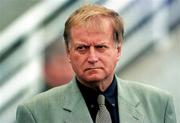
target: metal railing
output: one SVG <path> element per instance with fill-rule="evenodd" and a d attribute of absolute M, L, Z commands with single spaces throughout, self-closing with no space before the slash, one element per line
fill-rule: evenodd
<path fill-rule="evenodd" d="M 17 104 L 26 98 L 41 91 L 43 87 L 43 76 L 42 72 L 43 56 L 45 48 L 55 40 L 53 39 L 59 38 L 62 34 L 65 20 L 71 12 L 83 4 L 85 4 L 83 0 L 45 0 L 39 3 L 20 18 L 5 30 L 0 33 L 0 41 L 2 42 L 0 46 L 0 113 L 0 122 L 4 120 L 10 109 L 15 113 L 15 111 Z M 154 45 L 155 41 L 159 38 L 153 35 L 155 33 L 153 27 L 154 23 L 154 19 L 158 17 L 159 13 L 163 13 L 169 11 L 169 7 L 178 6 L 174 3 L 178 2 L 175 0 L 159 0 L 155 7 L 153 3 L 148 1 L 140 0 L 127 0 L 122 3 L 116 0 L 108 1 L 99 1 L 95 1 L 96 2 L 103 5 L 116 10 L 122 15 L 125 21 L 125 40 L 123 46 L 123 52 L 122 57 L 119 62 L 116 69 L 117 72 L 129 63 L 136 57 L 143 52 Z M 179 23 L 180 17 L 174 16 L 173 17 L 172 21 L 168 22 L 167 31 L 172 30 Z M 143 7 L 148 4 L 148 9 Z M 12 120 L 14 120 L 16 116 L 12 116 Z M 177 11 L 174 8 L 173 11 Z M 167 19 L 166 17 L 163 19 Z"/>

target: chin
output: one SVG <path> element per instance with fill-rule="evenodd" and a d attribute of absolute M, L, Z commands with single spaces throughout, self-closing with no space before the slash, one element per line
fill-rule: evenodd
<path fill-rule="evenodd" d="M 98 76 L 88 76 L 90 77 L 86 77 L 85 80 L 85 81 L 90 82 L 95 82 L 100 81 L 104 79 L 104 77 Z"/>

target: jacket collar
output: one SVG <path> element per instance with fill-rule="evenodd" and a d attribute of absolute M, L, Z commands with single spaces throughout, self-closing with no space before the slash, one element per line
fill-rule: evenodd
<path fill-rule="evenodd" d="M 64 100 L 63 110 L 65 110 L 65 118 L 66 116 L 65 122 L 70 123 L 68 122 L 72 122 L 85 123 L 83 122 L 89 123 L 93 123 L 89 112 L 85 102 L 81 93 L 76 82 L 75 76 L 72 81 L 69 83 L 65 93 Z M 123 80 L 119 79 L 116 75 L 118 90 L 118 98 L 119 114 L 120 122 L 123 123 L 143 123 L 143 117 L 142 112 L 138 109 L 140 105 L 140 101 L 139 100 L 129 88 L 128 83 Z"/>
<path fill-rule="evenodd" d="M 79 123 L 93 123 L 93 121 L 92 120 L 89 112 L 85 102 L 81 93 L 76 82 L 75 76 L 72 81 L 69 83 L 67 88 L 66 89 L 64 100 L 63 110 L 65 111 L 65 122 L 70 123 L 76 122 Z"/>

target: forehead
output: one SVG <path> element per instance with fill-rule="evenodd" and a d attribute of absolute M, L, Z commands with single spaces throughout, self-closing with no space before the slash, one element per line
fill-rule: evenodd
<path fill-rule="evenodd" d="M 73 39 L 75 35 L 78 36 L 95 34 L 100 35 L 112 35 L 113 31 L 113 28 L 111 19 L 106 17 L 107 18 L 101 18 L 103 17 L 99 18 L 95 17 L 96 18 L 92 18 L 88 20 L 85 22 L 78 24 L 75 25 L 71 27 L 70 31 L 71 35 L 71 36 Z"/>

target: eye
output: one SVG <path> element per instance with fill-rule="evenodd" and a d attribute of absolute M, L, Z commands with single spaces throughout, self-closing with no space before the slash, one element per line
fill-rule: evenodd
<path fill-rule="evenodd" d="M 80 50 L 86 49 L 85 48 L 85 46 L 79 46 L 75 49 Z"/>
<path fill-rule="evenodd" d="M 95 47 L 98 49 L 107 49 L 109 47 L 105 45 L 96 45 Z"/>
<path fill-rule="evenodd" d="M 81 53 L 85 53 L 89 47 L 90 46 L 83 45 L 79 45 L 81 46 L 77 46 L 76 50 Z"/>

